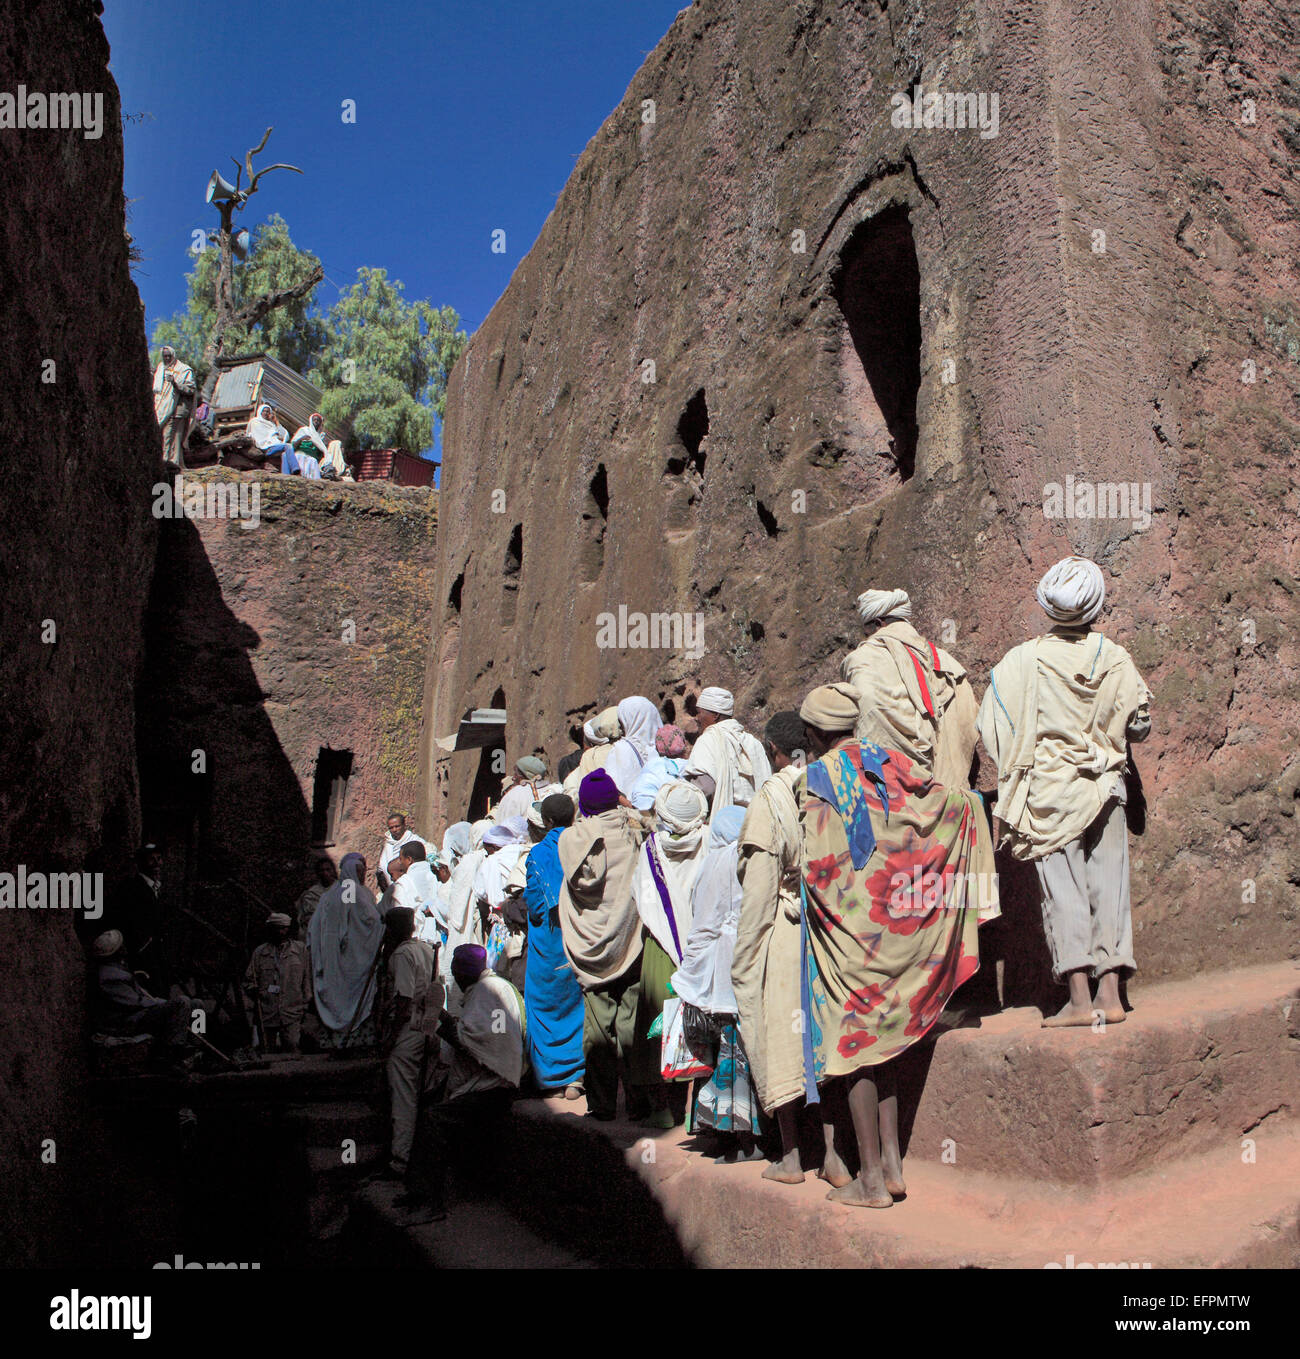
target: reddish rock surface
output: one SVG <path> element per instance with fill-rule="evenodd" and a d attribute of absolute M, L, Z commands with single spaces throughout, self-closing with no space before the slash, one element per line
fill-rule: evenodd
<path fill-rule="evenodd" d="M 0 573 L 4 594 L 4 643 L 0 651 L 0 872 L 114 870 L 129 860 L 138 831 L 133 694 L 156 534 L 148 515 L 149 489 L 162 455 L 147 383 L 148 361 L 139 296 L 130 278 L 124 232 L 123 161 L 119 95 L 108 69 L 109 48 L 92 5 L 55 0 L 42 6 L 7 6 L 0 14 L 0 88 L 89 92 L 102 96 L 102 136 L 87 140 L 80 130 L 6 128 L 0 135 L 5 202 L 0 240 L 0 372 L 6 451 L 0 506 Z M 5 1148 L 4 1190 L 0 1195 L 0 1261 L 37 1266 L 66 1260 L 95 1235 L 103 1204 L 100 1129 L 82 1104 L 84 963 L 70 911 L 2 910 L 0 914 L 0 1135 Z"/>
<path fill-rule="evenodd" d="M 1137 756 L 1149 805 L 1146 835 L 1132 847 L 1139 983 L 1297 952 L 1297 795 L 1296 492 L 1291 474 L 1300 384 L 1294 155 L 1300 136 L 1300 91 L 1286 58 L 1298 45 L 1295 13 L 1260 3 L 980 11 L 842 0 L 763 4 L 702 0 L 681 15 L 585 150 L 536 243 L 456 367 L 449 389 L 435 648 L 429 666 L 426 739 L 451 733 L 465 708 L 506 701 L 508 759 L 540 746 L 558 759 L 572 719 L 631 692 L 670 701 L 677 715 L 702 683 L 727 684 L 752 725 L 829 677 L 858 635 L 852 599 L 866 585 L 907 586 L 921 627 L 984 678 L 1005 650 L 1044 626 L 1032 589 L 1043 569 L 1072 549 L 1095 554 L 1108 578 L 1107 632 L 1129 647 L 1154 690 L 1155 732 Z M 891 127 L 891 96 L 919 80 L 926 88 L 999 94 L 999 134 Z M 597 617 L 618 610 L 702 614 L 705 654 L 597 647 Z M 1045 488 L 1067 478 L 1150 487 L 1152 520 L 1045 518 Z M 1010 1002 L 1032 999 L 1045 963 L 1033 897 L 1009 869 L 1008 920 L 1001 930 Z M 456 754 L 427 779 L 424 820 L 461 814 L 479 766 L 473 754 Z"/>
<path fill-rule="evenodd" d="M 231 878 L 283 910 L 312 879 L 307 846 L 323 833 L 312 817 L 318 761 L 323 750 L 352 754 L 346 794 L 329 851 L 336 860 L 354 848 L 365 854 L 372 877 L 388 811 L 412 809 L 418 782 L 417 756 L 436 525 L 436 492 L 372 482 L 339 486 L 248 473 L 242 479 L 245 490 L 258 486 L 261 523 L 251 530 L 230 519 L 169 520 L 164 526 L 149 618 L 148 666 L 141 702 L 142 787 L 146 826 L 164 847 L 170 903 Z M 200 485 L 241 480 L 235 473 L 207 472 L 185 476 Z M 213 894 L 203 909 L 229 911 L 247 899 Z M 194 751 L 203 751 L 204 772 L 194 773 Z"/>

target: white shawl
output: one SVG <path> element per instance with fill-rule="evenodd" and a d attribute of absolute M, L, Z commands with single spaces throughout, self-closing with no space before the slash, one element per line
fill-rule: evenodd
<path fill-rule="evenodd" d="M 680 965 L 683 949 L 692 929 L 692 891 L 699 871 L 706 831 L 703 807 L 694 819 L 669 825 L 663 803 L 677 785 L 665 785 L 657 800 L 658 828 L 640 849 L 633 878 L 633 896 L 641 922 L 676 965 Z M 651 867 L 652 856 L 663 878 L 672 908 L 673 920 L 671 925 Z"/>
<path fill-rule="evenodd" d="M 700 773 L 711 778 L 715 786 L 712 802 L 711 822 L 727 805 L 748 806 L 761 786 L 771 774 L 770 764 L 761 743 L 733 718 L 725 718 L 709 726 L 696 741 L 685 774 Z"/>
<path fill-rule="evenodd" d="M 301 427 L 294 433 L 290 442 L 296 448 L 299 441 L 305 438 L 310 440 L 319 450 L 322 459 L 328 459 L 328 449 L 321 433 L 315 430 L 309 423 Z"/>
<path fill-rule="evenodd" d="M 487 970 L 467 991 L 458 1025 L 458 1035 L 468 1054 L 511 1086 L 518 1087 L 522 1076 L 524 1047 L 524 1022 L 515 988 L 502 977 Z M 456 1091 L 448 1089 L 448 1098 L 454 1098 Z"/>
<path fill-rule="evenodd" d="M 655 754 L 654 737 L 663 720 L 658 709 L 648 698 L 633 696 L 620 702 L 617 707 L 618 722 L 624 734 L 613 746 L 605 766 L 607 772 L 624 795 L 629 797 L 644 765 Z"/>

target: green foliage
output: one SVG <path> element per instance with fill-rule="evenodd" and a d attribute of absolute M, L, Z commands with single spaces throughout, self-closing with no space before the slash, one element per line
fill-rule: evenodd
<path fill-rule="evenodd" d="M 265 350 L 322 389 L 322 413 L 329 429 L 351 428 L 348 449 L 398 447 L 417 453 L 433 446 L 433 416 L 443 416 L 447 376 L 467 341 L 455 309 L 406 299 L 402 282 L 389 279 L 385 269 L 364 268 L 327 312 L 320 311 L 314 292 L 271 312 L 249 335 L 232 328 L 226 332 L 225 354 Z M 277 214 L 258 228 L 247 262 L 233 264 L 235 306 L 263 292 L 291 286 L 304 278 L 318 262 L 314 255 L 295 247 L 286 224 Z M 189 276 L 186 310 L 155 324 L 152 340 L 154 364 L 163 344 L 171 344 L 202 384 L 201 357 L 215 319 L 215 287 L 219 252 L 210 248 L 200 253 Z"/>
<path fill-rule="evenodd" d="M 311 378 L 326 390 L 322 413 L 331 428 L 351 424 L 353 445 L 360 448 L 400 447 L 415 452 L 430 448 L 433 441 L 433 416 L 444 414 L 447 375 L 467 341 L 455 310 L 449 307 L 437 308 L 427 301 L 407 302 L 401 281 L 389 280 L 385 269 L 362 268 L 355 284 L 343 291 L 328 313 L 329 338 Z"/>
<path fill-rule="evenodd" d="M 314 311 L 315 290 L 270 312 L 250 333 L 233 326 L 225 333 L 224 352 L 229 355 L 262 350 L 303 374 L 327 342 L 326 322 Z M 263 293 L 298 284 L 320 263 L 316 256 L 293 245 L 285 220 L 276 214 L 256 228 L 248 260 L 233 262 L 232 285 L 235 307 Z M 186 309 L 155 325 L 152 342 L 154 363 L 163 344 L 172 344 L 180 357 L 194 368 L 196 380 L 201 386 L 207 376 L 200 361 L 216 317 L 215 290 L 220 251 L 210 245 L 195 257 L 195 267 L 189 274 Z"/>

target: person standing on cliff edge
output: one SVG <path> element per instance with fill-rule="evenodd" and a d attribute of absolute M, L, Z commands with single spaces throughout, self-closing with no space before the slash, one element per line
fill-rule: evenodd
<path fill-rule="evenodd" d="M 1150 692 L 1126 650 L 1091 628 L 1104 603 L 1105 587 L 1100 568 L 1090 560 L 1072 556 L 1051 567 L 1038 584 L 1037 600 L 1054 624 L 1047 634 L 1013 648 L 995 667 L 979 713 L 979 734 L 998 766 L 998 800 L 994 811 L 1003 843 L 1017 859 L 1034 862 L 1042 892 L 1045 931 L 1051 951 L 1055 978 L 1067 980 L 1071 997 L 1062 1011 L 1043 1020 L 1044 1027 L 1091 1025 L 1098 1011 L 1109 1024 L 1126 1018 L 1119 994 L 1119 974 L 1134 971 L 1124 777 L 1128 758 L 1127 743 L 1144 741 L 1150 730 Z M 1097 980 L 1096 997 L 1090 995 L 1089 974 Z"/>
<path fill-rule="evenodd" d="M 175 350 L 170 346 L 163 346 L 160 361 L 155 370 L 153 380 L 153 392 L 156 418 L 161 429 L 164 461 L 170 468 L 184 470 L 183 444 L 188 430 L 190 403 L 196 392 L 196 385 L 192 369 L 178 359 Z"/>

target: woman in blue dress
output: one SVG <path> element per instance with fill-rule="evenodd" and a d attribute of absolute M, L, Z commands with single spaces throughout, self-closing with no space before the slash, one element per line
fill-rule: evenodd
<path fill-rule="evenodd" d="M 528 852 L 524 897 L 528 919 L 528 946 L 524 990 L 528 1016 L 527 1039 L 534 1080 L 545 1094 L 563 1090 L 567 1099 L 580 1098 L 584 1073 L 583 1036 L 584 1011 L 582 991 L 565 953 L 558 915 L 558 904 L 563 872 L 557 847 L 561 832 L 574 822 L 574 802 L 564 794 L 554 794 L 541 801 L 541 813 L 547 834 Z"/>

